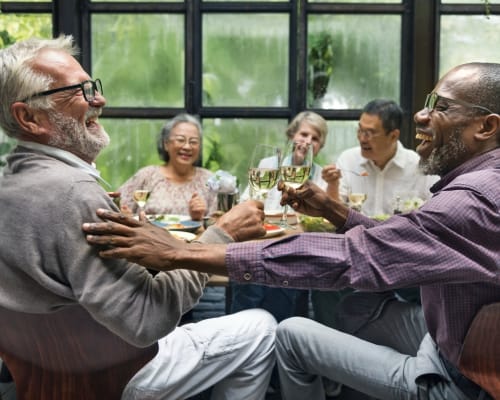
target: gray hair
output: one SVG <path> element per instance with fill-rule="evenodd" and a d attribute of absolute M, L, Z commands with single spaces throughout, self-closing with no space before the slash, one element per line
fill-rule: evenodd
<path fill-rule="evenodd" d="M 318 132 L 320 141 L 320 145 L 321 149 L 324 146 L 328 132 L 328 127 L 325 119 L 320 115 L 314 112 L 310 111 L 303 111 L 296 115 L 294 119 L 290 123 L 287 128 L 286 133 L 288 138 L 291 139 L 298 131 L 302 122 L 306 122 L 314 128 Z"/>
<path fill-rule="evenodd" d="M 168 153 L 164 147 L 164 143 L 169 140 L 171 132 L 174 127 L 180 123 L 189 123 L 195 125 L 197 129 L 199 135 L 200 141 L 202 134 L 202 127 L 197 117 L 186 113 L 182 113 L 177 115 L 165 124 L 161 130 L 157 142 L 157 150 L 159 155 L 161 159 L 168 163 L 170 157 Z"/>
<path fill-rule="evenodd" d="M 8 136 L 15 138 L 21 135 L 21 129 L 14 118 L 10 111 L 11 105 L 16 102 L 27 98 L 26 103 L 35 108 L 42 109 L 48 109 L 52 108 L 52 102 L 48 96 L 30 99 L 29 97 L 38 92 L 44 91 L 49 89 L 54 80 L 52 76 L 36 71 L 33 67 L 34 62 L 41 52 L 47 49 L 59 50 L 73 56 L 78 55 L 78 49 L 74 44 L 72 35 L 62 35 L 55 39 L 48 39 L 32 38 L 18 42 L 0 51 L 0 126 Z"/>

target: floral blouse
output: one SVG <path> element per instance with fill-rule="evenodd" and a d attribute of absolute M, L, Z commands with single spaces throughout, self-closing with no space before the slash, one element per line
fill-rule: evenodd
<path fill-rule="evenodd" d="M 209 190 L 206 184 L 209 177 L 213 175 L 209 170 L 195 166 L 195 174 L 192 180 L 188 182 L 180 184 L 169 181 L 161 172 L 160 165 L 142 167 L 117 190 L 121 193 L 121 205 L 127 205 L 136 214 L 138 206 L 133 199 L 133 192 L 137 189 L 145 189 L 150 191 L 150 196 L 145 206 L 145 210 L 146 214 L 170 214 L 189 215 L 189 202 L 192 196 L 195 192 L 205 199 L 207 206 L 207 213 L 208 215 L 215 211 L 217 207 L 217 200 L 216 193 Z"/>

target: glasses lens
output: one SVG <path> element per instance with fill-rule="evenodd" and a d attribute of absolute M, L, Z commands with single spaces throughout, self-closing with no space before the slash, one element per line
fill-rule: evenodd
<path fill-rule="evenodd" d="M 97 91 L 103 95 L 101 82 L 98 78 L 96 81 L 86 81 L 82 83 L 82 90 L 85 98 L 87 102 L 90 102 L 94 100 L 96 91 Z"/>
<path fill-rule="evenodd" d="M 101 95 L 105 94 L 103 92 L 102 84 L 100 79 L 96 79 L 94 83 L 94 89 L 97 90 Z"/>
<path fill-rule="evenodd" d="M 82 90 L 85 97 L 88 102 L 92 101 L 93 100 L 95 95 L 94 90 L 93 84 L 91 81 L 87 81 L 82 83 Z"/>
<path fill-rule="evenodd" d="M 432 93 L 427 95 L 424 106 L 426 108 L 430 111 L 434 110 L 437 102 L 439 98 L 439 94 L 438 96 L 437 93 Z"/>

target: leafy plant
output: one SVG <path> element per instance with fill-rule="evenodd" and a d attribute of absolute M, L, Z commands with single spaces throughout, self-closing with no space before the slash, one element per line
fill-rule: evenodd
<path fill-rule="evenodd" d="M 333 38 L 331 34 L 323 30 L 322 32 L 315 34 L 309 36 L 308 66 L 309 72 L 309 79 L 308 83 L 309 91 L 312 92 L 313 99 L 316 100 L 323 97 L 325 93 L 331 76 L 332 76 L 334 67 L 334 61 Z"/>

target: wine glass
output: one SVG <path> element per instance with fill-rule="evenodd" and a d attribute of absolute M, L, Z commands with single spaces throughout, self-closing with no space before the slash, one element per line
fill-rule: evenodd
<path fill-rule="evenodd" d="M 264 201 L 266 198 L 268 192 L 277 184 L 279 173 L 280 157 L 281 153 L 278 147 L 262 144 L 257 144 L 254 148 L 248 172 L 248 176 L 250 191 L 250 195 L 252 199 Z"/>
<path fill-rule="evenodd" d="M 298 188 L 309 179 L 313 163 L 313 148 L 310 143 L 307 143 L 298 141 L 294 142 L 292 141 L 287 144 L 283 157 L 280 169 L 281 175 L 281 179 L 285 185 L 294 188 Z M 285 205 L 280 224 L 281 227 L 295 229 L 294 227 L 288 224 L 288 205 Z"/>
<path fill-rule="evenodd" d="M 143 211 L 150 194 L 150 191 L 145 189 L 135 189 L 133 193 L 133 198 L 136 203 L 138 206 L 138 216 L 142 210 Z"/>
<path fill-rule="evenodd" d="M 367 199 L 367 193 L 365 192 L 366 186 L 365 178 L 360 176 L 356 176 L 351 182 L 348 187 L 348 192 L 349 206 L 353 209 L 359 212 L 362 212 L 362 207 L 364 203 Z"/>
<path fill-rule="evenodd" d="M 349 195 L 349 203 L 351 207 L 352 208 L 359 212 L 361 212 L 362 205 L 363 205 L 367 198 L 367 194 L 366 193 L 356 192 L 350 192 Z"/>

